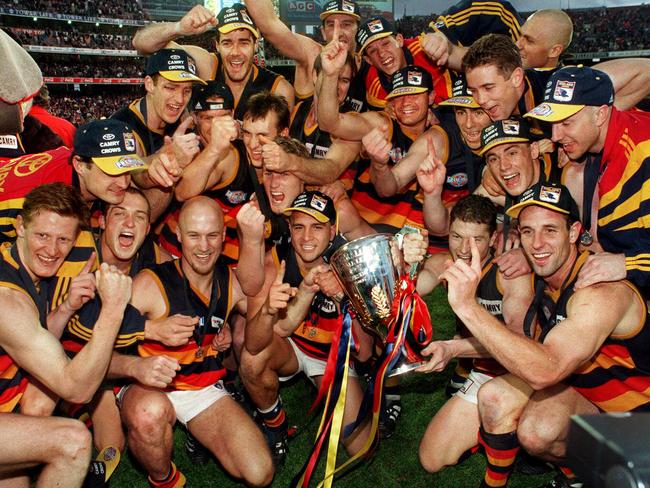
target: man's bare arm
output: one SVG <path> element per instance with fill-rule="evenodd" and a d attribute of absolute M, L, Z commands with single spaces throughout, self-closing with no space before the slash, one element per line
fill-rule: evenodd
<path fill-rule="evenodd" d="M 609 75 L 613 84 L 615 92 L 615 96 L 614 105 L 620 110 L 628 110 L 634 107 L 650 93 L 650 59 L 642 58 L 627 58 L 607 61 L 594 65 L 593 68 L 603 71 Z"/>
<path fill-rule="evenodd" d="M 304 66 L 310 70 L 313 66 L 314 59 L 320 54 L 321 46 L 313 40 L 305 36 L 292 32 L 287 26 L 276 14 L 270 0 L 246 0 L 246 5 L 247 9 L 265 40 L 271 43 L 282 55 L 294 60 L 298 64 Z"/>
<path fill-rule="evenodd" d="M 22 293 L 8 288 L 0 288 L 0 304 L 6 310 L 12 310 L 12 314 L 0 319 L 0 344 L 18 365 L 27 371 L 60 397 L 76 403 L 86 403 L 91 399 L 105 376 L 112 353 L 114 341 L 122 321 L 124 309 L 129 300 L 131 292 L 131 279 L 103 264 L 97 274 L 97 288 L 102 300 L 103 305 L 89 341 L 73 359 L 69 360 L 57 339 L 40 324 L 38 311 L 32 301 Z"/>

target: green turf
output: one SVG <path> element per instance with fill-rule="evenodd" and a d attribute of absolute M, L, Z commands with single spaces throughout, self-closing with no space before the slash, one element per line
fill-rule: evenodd
<path fill-rule="evenodd" d="M 417 488 L 423 487 L 450 488 L 478 487 L 485 468 L 484 456 L 478 454 L 458 466 L 448 468 L 437 474 L 428 474 L 421 468 L 417 456 L 419 441 L 430 419 L 445 400 L 444 387 L 453 368 L 451 365 L 444 373 L 427 375 L 413 373 L 404 377 L 402 389 L 403 413 L 393 438 L 382 441 L 373 459 L 334 483 L 334 487 L 363 487 L 386 488 L 398 487 Z M 204 466 L 192 466 L 183 449 L 184 435 L 178 428 L 175 437 L 175 462 L 188 479 L 188 487 L 233 487 L 242 485 L 231 479 L 212 461 Z M 287 462 L 276 474 L 272 487 L 287 487 L 304 462 L 316 432 L 319 418 L 315 418 L 290 441 Z M 315 391 L 307 380 L 298 380 L 282 389 L 282 397 L 291 423 L 301 426 L 308 422 L 307 410 L 314 397 Z M 447 304 L 443 290 L 437 290 L 427 299 L 436 333 L 436 338 L 442 339 L 452 337 L 454 330 L 453 316 Z M 131 458 L 126 455 L 112 479 L 111 486 L 135 488 L 148 486 L 145 475 L 135 467 Z M 552 476 L 525 476 L 514 474 L 508 486 L 515 488 L 538 487 Z"/>

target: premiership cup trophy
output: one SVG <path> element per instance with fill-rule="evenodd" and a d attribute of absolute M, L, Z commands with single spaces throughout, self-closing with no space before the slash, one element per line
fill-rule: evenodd
<path fill-rule="evenodd" d="M 342 286 L 352 305 L 363 328 L 372 334 L 385 345 L 396 317 L 393 303 L 401 278 L 404 274 L 404 264 L 401 251 L 395 237 L 387 234 L 377 234 L 356 239 L 344 245 L 333 254 L 330 260 L 330 265 Z M 413 354 L 409 355 L 402 343 L 401 356 L 387 376 L 394 376 L 403 374 L 417 368 L 426 362 L 414 359 Z"/>

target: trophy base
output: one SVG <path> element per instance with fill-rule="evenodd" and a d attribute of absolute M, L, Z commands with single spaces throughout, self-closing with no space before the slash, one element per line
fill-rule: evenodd
<path fill-rule="evenodd" d="M 397 376 L 408 373 L 426 364 L 426 361 L 421 361 L 419 362 L 403 362 L 399 364 L 388 373 L 387 378 Z"/>

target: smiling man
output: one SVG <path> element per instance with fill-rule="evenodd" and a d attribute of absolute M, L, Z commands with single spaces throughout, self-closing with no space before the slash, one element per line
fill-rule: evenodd
<path fill-rule="evenodd" d="M 604 72 L 586 67 L 569 67 L 556 72 L 549 81 L 544 101 L 525 116 L 552 123 L 552 140 L 559 144 L 571 159 L 578 160 L 586 156 L 591 160 L 586 169 L 590 178 L 585 177 L 585 193 L 593 195 L 594 202 L 589 201 L 584 207 L 598 208 L 594 227 L 600 244 L 606 252 L 590 255 L 577 286 L 582 287 L 598 282 L 627 278 L 643 290 L 646 297 L 650 292 L 650 268 L 644 258 L 650 246 L 647 219 L 650 209 L 650 193 L 646 185 L 650 172 L 650 114 L 640 111 L 622 111 L 613 106 L 616 95 L 611 78 Z"/>
<path fill-rule="evenodd" d="M 266 277 L 267 286 L 263 294 L 264 305 L 249 320 L 241 367 L 242 380 L 258 410 L 276 464 L 283 463 L 287 453 L 287 419 L 279 394 L 279 381 L 286 380 L 302 372 L 319 388 L 325 372 L 327 360 L 341 312 L 338 302 L 343 293 L 334 275 L 322 257 L 332 244 L 337 232 L 337 215 L 333 201 L 322 192 L 308 191 L 298 194 L 295 199 L 285 203 L 283 212 L 289 219 L 291 241 L 275 247 L 271 252 L 275 264 Z M 362 390 L 355 372 L 350 368 L 343 423 L 347 425 L 355 420 L 361 403 Z M 343 441 L 350 454 L 358 451 L 365 443 L 369 430 L 367 424 Z M 369 343 L 367 334 L 361 330 L 358 320 L 353 322 L 355 340 L 359 346 L 359 354 L 369 355 Z"/>
<path fill-rule="evenodd" d="M 216 80 L 226 83 L 234 96 L 234 118 L 240 122 L 243 118 L 247 99 L 254 94 L 265 90 L 284 97 L 291 108 L 294 102 L 294 90 L 290 83 L 282 76 L 254 64 L 254 56 L 258 46 L 259 31 L 242 3 L 236 3 L 229 7 L 225 7 L 216 15 L 201 5 L 194 6 L 179 22 L 163 22 L 148 25 L 136 33 L 132 43 L 140 53 L 149 54 L 166 47 L 171 47 L 185 51 L 193 57 L 197 64 L 197 69 L 202 78 L 208 80 Z M 217 30 L 215 42 L 216 54 L 211 53 L 200 47 L 191 45 L 180 45 L 172 41 L 182 36 L 200 35 L 216 26 Z"/>
<path fill-rule="evenodd" d="M 524 322 L 525 337 L 505 328 L 473 299 L 481 274 L 480 255 L 476 245 L 472 245 L 472 263 L 457 261 L 440 277 L 447 280 L 449 301 L 454 311 L 477 339 L 510 373 L 488 382 L 479 390 L 478 403 L 482 422 L 480 440 L 486 449 L 489 462 L 483 486 L 503 486 L 520 445 L 532 454 L 563 465 L 570 415 L 609 412 L 648 411 L 650 407 L 648 367 L 648 314 L 646 304 L 637 288 L 626 280 L 598 284 L 576 289 L 575 284 L 580 270 L 585 264 L 589 253 L 580 253 L 576 244 L 581 230 L 577 208 L 567 189 L 560 185 L 540 183 L 524 192 L 519 203 L 508 210 L 510 217 L 518 219 L 522 246 L 536 275 L 536 295 Z M 548 486 L 579 486 L 559 480 Z"/>
<path fill-rule="evenodd" d="M 215 266 L 221 251 L 224 233 L 223 214 L 217 203 L 208 197 L 198 196 L 184 203 L 179 218 L 178 233 L 182 248 L 182 258 L 141 271 L 134 281 L 135 294 L 132 304 L 149 319 L 159 319 L 180 313 L 199 318 L 192 340 L 181 346 L 170 348 L 154 342 L 144 342 L 139 348 L 140 357 L 168 356 L 178 361 L 179 369 L 173 372 L 171 382 L 163 389 L 154 389 L 135 383 L 120 392 L 122 419 L 128 430 L 129 447 L 147 473 L 152 486 L 183 486 L 185 478 L 171 461 L 173 449 L 173 426 L 177 420 L 186 426 L 193 436 L 216 457 L 228 473 L 252 486 L 267 486 L 273 478 L 273 465 L 262 434 L 242 408 L 228 395 L 221 380 L 225 373 L 221 354 L 229 349 L 232 339 L 227 319 L 236 310 L 245 315 L 246 299 L 232 270 L 226 265 Z"/>

